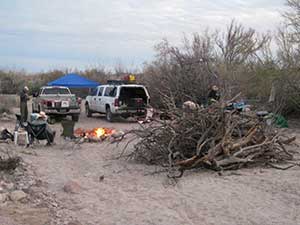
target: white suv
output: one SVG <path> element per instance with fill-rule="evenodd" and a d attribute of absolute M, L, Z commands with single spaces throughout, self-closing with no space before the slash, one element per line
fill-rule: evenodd
<path fill-rule="evenodd" d="M 108 121 L 112 121 L 114 117 L 118 115 L 126 118 L 133 115 L 142 116 L 146 116 L 146 109 L 150 101 L 150 97 L 148 92 L 144 85 L 131 84 L 111 83 L 112 84 L 101 85 L 96 88 L 91 94 L 86 97 L 86 101 L 85 105 L 86 113 L 87 117 L 91 117 L 93 113 L 101 113 L 106 114 L 106 118 Z"/>

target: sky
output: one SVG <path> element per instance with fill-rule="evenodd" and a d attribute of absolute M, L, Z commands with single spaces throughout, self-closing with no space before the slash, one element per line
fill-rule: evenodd
<path fill-rule="evenodd" d="M 232 19 L 261 32 L 274 31 L 281 21 L 280 15 L 284 7 L 285 0 L 142 0 L 0 0 L 0 69 L 25 70 L 30 73 L 56 69 L 75 68 L 82 69 L 100 66 L 111 68 L 120 64 L 130 69 L 141 67 L 145 61 L 151 61 L 155 54 L 153 47 L 165 38 L 176 44 L 182 39 L 183 34 L 190 34 L 206 30 L 225 29 Z"/>

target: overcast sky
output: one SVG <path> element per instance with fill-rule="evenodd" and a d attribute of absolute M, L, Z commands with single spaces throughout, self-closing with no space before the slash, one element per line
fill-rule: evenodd
<path fill-rule="evenodd" d="M 284 6 L 285 0 L 145 0 L 0 0 L 0 69 L 24 69 L 30 72 L 43 71 L 56 68 L 77 68 L 82 69 L 99 65 L 112 66 L 120 63 L 132 68 L 152 59 L 154 53 L 153 48 L 162 38 L 166 38 L 175 43 L 181 39 L 183 33 L 189 34 L 204 31 L 208 26 L 211 30 L 224 28 L 234 18 L 245 25 L 261 31 L 274 30 L 281 20 L 280 14 Z"/>

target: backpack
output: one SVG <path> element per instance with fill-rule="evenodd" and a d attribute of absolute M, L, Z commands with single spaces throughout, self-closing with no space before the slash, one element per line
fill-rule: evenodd
<path fill-rule="evenodd" d="M 0 140 L 5 140 L 9 139 L 13 141 L 14 141 L 14 135 L 11 133 L 6 129 L 5 129 L 1 131 L 0 136 Z"/>

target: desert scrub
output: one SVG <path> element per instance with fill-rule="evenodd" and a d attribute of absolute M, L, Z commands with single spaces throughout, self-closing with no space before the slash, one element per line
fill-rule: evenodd
<path fill-rule="evenodd" d="M 8 113 L 12 113 L 14 107 L 18 107 L 18 100 L 17 95 L 0 95 L 0 112 L 1 114 L 5 112 Z"/>

